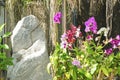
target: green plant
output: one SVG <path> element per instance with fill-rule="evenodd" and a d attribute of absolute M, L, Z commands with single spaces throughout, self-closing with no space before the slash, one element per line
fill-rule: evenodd
<path fill-rule="evenodd" d="M 34 0 L 22 0 L 23 6 L 26 7 L 28 3 L 29 3 Z"/>
<path fill-rule="evenodd" d="M 56 46 L 55 50 L 51 56 L 50 54 L 50 62 L 48 65 L 48 72 L 50 73 L 49 69 L 51 69 L 52 77 L 53 75 L 53 80 L 112 80 L 114 79 L 116 75 L 120 75 L 120 53 L 119 49 L 120 45 L 120 35 L 117 35 L 116 38 L 112 38 L 108 39 L 107 34 L 109 30 L 110 29 L 105 28 L 101 28 L 98 32 L 97 29 L 97 22 L 96 22 L 94 17 L 90 17 L 85 23 L 85 28 L 86 36 L 82 36 L 81 27 L 82 26 L 77 27 L 73 25 L 71 25 L 71 29 L 65 32 L 61 37 L 61 41 L 60 46 L 58 43 Z M 59 15 L 55 15 L 54 20 L 55 23 L 59 23 L 60 25 L 60 17 Z M 105 38 L 103 41 L 102 37 L 106 37 Z"/>
<path fill-rule="evenodd" d="M 2 40 L 7 37 L 10 36 L 11 33 L 9 32 L 5 33 L 4 35 L 0 36 L 0 70 L 6 70 L 8 65 L 12 65 L 13 63 L 12 62 L 12 58 L 7 57 L 5 51 L 3 51 L 9 49 L 8 45 L 7 44 L 3 44 Z M 0 26 L 0 34 L 2 34 L 2 32 L 4 25 Z"/>

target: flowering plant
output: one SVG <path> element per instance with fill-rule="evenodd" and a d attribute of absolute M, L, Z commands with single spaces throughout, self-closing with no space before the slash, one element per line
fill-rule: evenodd
<path fill-rule="evenodd" d="M 77 27 L 73 25 L 71 25 L 71 29 L 66 31 L 61 37 L 61 43 L 56 45 L 55 51 L 53 53 L 50 57 L 50 62 L 48 65 L 48 69 L 51 68 L 52 76 L 53 76 L 53 80 L 112 80 L 117 76 L 115 75 L 120 75 L 120 54 L 119 50 L 120 42 L 120 35 L 117 35 L 116 38 L 112 38 L 108 39 L 107 36 L 109 29 L 105 28 L 100 28 L 102 29 L 98 30 L 97 25 L 97 23 L 94 17 L 90 17 L 84 24 L 85 26 L 86 37 L 82 35 L 81 26 Z M 60 24 L 60 17 L 57 19 L 59 24 Z M 105 39 L 104 40 L 101 38 L 105 37 Z"/>

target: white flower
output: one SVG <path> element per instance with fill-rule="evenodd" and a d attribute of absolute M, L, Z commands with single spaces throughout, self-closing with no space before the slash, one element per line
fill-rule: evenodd
<path fill-rule="evenodd" d="M 98 34 L 102 34 L 100 33 L 104 32 L 104 36 L 107 37 L 109 30 L 109 28 L 101 27 L 103 28 L 99 28 L 101 29 L 96 33 Z"/>

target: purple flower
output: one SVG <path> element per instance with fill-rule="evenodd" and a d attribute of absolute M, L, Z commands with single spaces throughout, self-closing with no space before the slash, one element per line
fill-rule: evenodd
<path fill-rule="evenodd" d="M 60 42 L 62 43 L 60 44 L 62 49 L 66 49 L 68 44 L 67 41 L 62 41 L 64 42 Z"/>
<path fill-rule="evenodd" d="M 61 44 L 60 44 L 62 49 L 63 49 L 67 48 L 68 44 L 67 39 L 67 34 L 65 32 L 61 37 Z"/>
<path fill-rule="evenodd" d="M 80 61 L 75 59 L 72 61 L 72 63 L 73 65 L 78 67 L 81 68 L 80 63 Z"/>
<path fill-rule="evenodd" d="M 54 15 L 54 19 L 53 19 L 55 23 L 56 23 L 60 24 L 61 16 L 62 18 L 62 13 L 61 12 L 58 12 Z"/>
<path fill-rule="evenodd" d="M 93 36 L 92 35 L 88 35 L 87 37 L 87 41 L 88 39 L 89 41 L 93 39 Z"/>
<path fill-rule="evenodd" d="M 119 39 L 118 46 L 120 46 L 120 41 Z"/>
<path fill-rule="evenodd" d="M 113 49 L 111 48 L 107 49 L 106 49 L 104 53 L 108 55 L 110 55 L 113 51 Z"/>
<path fill-rule="evenodd" d="M 111 43 L 113 48 L 117 48 L 118 40 L 116 39 L 112 39 L 111 37 L 110 42 Z"/>
<path fill-rule="evenodd" d="M 120 46 L 120 35 L 117 35 L 116 38 L 118 40 L 118 44 L 116 45 Z"/>
<path fill-rule="evenodd" d="M 111 43 L 113 48 L 118 48 L 116 47 L 120 46 L 120 35 L 117 35 L 115 39 L 111 38 L 110 40 L 110 44 Z"/>
<path fill-rule="evenodd" d="M 93 32 L 95 35 L 97 32 L 97 25 L 96 21 L 94 17 L 92 17 L 88 19 L 85 23 L 86 29 L 85 27 L 85 32 Z"/>
<path fill-rule="evenodd" d="M 66 33 L 63 33 L 62 37 L 61 35 L 61 41 L 64 41 L 68 38 Z"/>
<path fill-rule="evenodd" d="M 116 38 L 118 40 L 120 40 L 120 35 L 117 35 Z"/>

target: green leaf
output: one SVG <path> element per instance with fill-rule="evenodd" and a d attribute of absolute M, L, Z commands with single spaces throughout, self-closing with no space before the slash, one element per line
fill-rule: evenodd
<path fill-rule="evenodd" d="M 1 48 L 5 49 L 9 49 L 9 46 L 6 44 L 5 44 L 1 46 L 3 47 Z"/>
<path fill-rule="evenodd" d="M 117 52 L 116 58 L 119 59 L 120 57 L 120 51 L 118 54 Z"/>
<path fill-rule="evenodd" d="M 96 45 L 94 41 L 95 40 L 91 40 L 90 44 L 91 43 L 95 48 L 96 46 Z"/>
<path fill-rule="evenodd" d="M 101 51 L 103 47 L 100 45 L 101 46 L 98 46 L 97 45 L 96 50 L 100 52 Z"/>
<path fill-rule="evenodd" d="M 99 50 L 103 48 L 100 44 L 99 46 L 97 46 L 98 51 Z"/>
<path fill-rule="evenodd" d="M 0 69 L 2 70 L 6 70 L 8 65 L 13 65 L 13 61 L 12 63 L 13 58 L 6 57 L 0 60 L 2 60 L 0 63 Z"/>
<path fill-rule="evenodd" d="M 5 25 L 6 24 L 4 24 L 0 26 L 0 33 L 2 31 Z"/>
<path fill-rule="evenodd" d="M 94 74 L 95 70 L 96 72 L 97 66 L 99 64 L 94 64 L 91 69 L 91 72 L 89 73 Z"/>
<path fill-rule="evenodd" d="M 57 79 L 56 75 L 54 78 L 53 76 L 53 80 L 57 80 Z"/>
<path fill-rule="evenodd" d="M 5 53 L 0 53 L 0 59 L 6 59 L 6 57 Z"/>
<path fill-rule="evenodd" d="M 111 54 L 108 59 L 109 59 L 109 63 L 110 62 L 114 59 L 114 54 Z"/>
<path fill-rule="evenodd" d="M 70 72 L 66 72 L 65 75 L 67 79 L 68 80 L 70 80 Z"/>
<path fill-rule="evenodd" d="M 117 68 L 118 75 L 120 75 L 120 67 Z"/>
<path fill-rule="evenodd" d="M 94 52 L 91 48 L 90 45 L 87 49 L 87 52 L 90 54 L 94 54 Z"/>
<path fill-rule="evenodd" d="M 101 68 L 101 69 L 103 73 L 107 76 L 109 76 L 109 74 L 108 70 L 104 67 Z"/>
<path fill-rule="evenodd" d="M 92 75 L 90 73 L 86 72 L 85 75 L 88 79 L 92 80 Z"/>
<path fill-rule="evenodd" d="M 74 70 L 70 70 L 72 71 L 70 72 L 73 79 L 73 80 L 77 80 L 77 76 L 75 71 Z"/>
<path fill-rule="evenodd" d="M 83 80 L 92 80 L 92 75 L 89 73 L 85 71 L 87 70 L 81 69 L 78 70 L 80 74 L 86 76 L 84 77 L 88 78 Z"/>
<path fill-rule="evenodd" d="M 0 44 L 2 41 L 2 37 L 0 37 Z"/>
<path fill-rule="evenodd" d="M 78 69 L 79 73 L 84 74 L 86 72 L 82 69 Z"/>
<path fill-rule="evenodd" d="M 50 74 L 51 63 L 48 63 L 47 68 L 47 72 Z"/>
<path fill-rule="evenodd" d="M 8 32 L 4 34 L 3 37 L 3 38 L 8 37 L 11 35 L 11 32 Z"/>
<path fill-rule="evenodd" d="M 55 68 L 57 66 L 59 62 L 58 61 L 58 56 L 50 56 L 51 63 L 52 63 Z"/>

